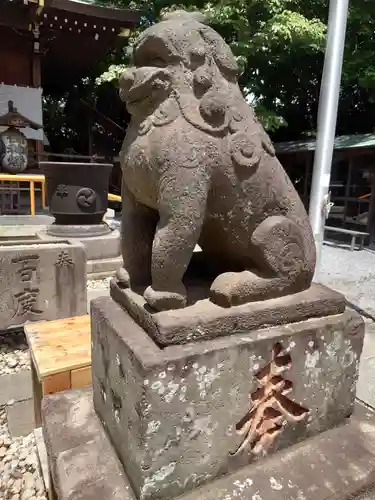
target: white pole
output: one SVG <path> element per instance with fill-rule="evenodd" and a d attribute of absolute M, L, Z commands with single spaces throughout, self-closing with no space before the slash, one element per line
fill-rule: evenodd
<path fill-rule="evenodd" d="M 328 195 L 331 171 L 337 116 L 343 58 L 348 11 L 348 0 L 330 0 L 326 49 L 320 93 L 318 113 L 316 148 L 315 152 L 309 210 L 310 219 L 317 249 L 317 271 L 319 267 L 324 235 L 324 227 L 327 214 Z"/>

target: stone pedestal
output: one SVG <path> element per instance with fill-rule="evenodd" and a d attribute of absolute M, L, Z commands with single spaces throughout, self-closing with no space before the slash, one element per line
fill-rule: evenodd
<path fill-rule="evenodd" d="M 51 225 L 46 229 L 46 233 L 50 236 L 61 238 L 63 237 L 68 238 L 76 238 L 78 239 L 90 237 L 96 237 L 105 235 L 109 234 L 111 230 L 106 223 L 102 222 L 97 224 L 79 225 L 60 225 L 55 223 Z"/>
<path fill-rule="evenodd" d="M 342 313 L 345 309 L 345 298 L 340 294 L 322 285 L 313 284 L 308 290 L 279 298 L 249 303 L 237 307 L 225 308 L 219 306 L 210 301 L 208 297 L 208 287 L 202 286 L 202 282 L 194 283 L 187 283 L 188 296 L 192 301 L 186 308 L 157 312 L 151 310 L 141 293 L 137 293 L 129 288 L 125 289 L 120 288 L 117 280 L 112 280 L 110 284 L 110 293 L 113 299 L 124 307 L 129 313 L 160 346 L 177 345 L 207 340 L 217 337 L 221 337 L 254 330 L 261 327 L 292 323 L 316 317 L 322 317 Z"/>
<path fill-rule="evenodd" d="M 99 298 L 91 303 L 93 388 L 95 410 L 102 421 L 137 497 L 141 500 L 154 499 L 171 499 L 197 487 L 211 482 L 227 473 L 233 473 L 280 450 L 317 435 L 346 421 L 353 411 L 359 360 L 363 344 L 364 328 L 363 321 L 356 313 L 344 310 L 344 298 L 326 289 L 324 318 L 312 313 L 303 321 L 296 315 L 293 323 L 287 322 L 291 311 L 298 309 L 297 300 L 287 303 L 281 320 L 271 327 L 252 324 L 243 320 L 252 315 L 239 307 L 226 311 L 227 335 L 180 345 L 169 345 L 162 349 L 131 317 L 122 307 L 110 298 Z M 195 330 L 204 329 L 206 318 L 202 314 Z M 314 292 L 304 315 L 314 310 L 313 300 Z M 180 319 L 172 313 L 170 319 L 172 326 Z M 231 328 L 240 320 L 247 328 Z"/>
<path fill-rule="evenodd" d="M 37 215 L 33 216 L 29 215 L 0 215 L 0 242 L 21 239 L 38 239 L 36 233 L 43 230 L 48 225 L 52 224 L 54 220 L 53 216 L 45 215 Z"/>

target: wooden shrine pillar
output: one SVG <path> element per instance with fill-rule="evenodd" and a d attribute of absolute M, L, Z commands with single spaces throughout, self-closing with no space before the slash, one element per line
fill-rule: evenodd
<path fill-rule="evenodd" d="M 33 41 L 32 69 L 32 78 L 33 86 L 38 88 L 42 86 L 41 75 L 41 43 L 40 36 L 39 23 L 35 22 L 32 27 Z M 42 159 L 44 159 L 39 156 L 44 152 L 44 140 L 40 141 L 36 141 L 36 159 L 38 163 Z"/>
<path fill-rule="evenodd" d="M 39 89 L 42 85 L 41 70 L 41 55 L 42 53 L 40 31 L 40 21 L 43 10 L 44 0 L 27 0 L 29 7 L 30 30 L 32 37 L 31 71 L 32 86 Z M 44 140 L 39 141 L 35 141 L 35 145 L 36 161 L 38 162 L 42 159 L 40 155 L 44 152 Z"/>

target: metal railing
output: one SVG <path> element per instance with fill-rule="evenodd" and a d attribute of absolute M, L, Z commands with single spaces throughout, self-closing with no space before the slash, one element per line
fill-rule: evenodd
<path fill-rule="evenodd" d="M 46 185 L 45 176 L 41 174 L 0 174 L 0 181 L 19 182 L 28 182 L 30 187 L 30 215 L 36 215 L 35 198 L 35 183 L 41 183 L 42 201 L 42 209 L 46 208 Z M 108 200 L 113 201 L 121 202 L 121 196 L 109 193 L 108 194 Z"/>
<path fill-rule="evenodd" d="M 35 207 L 35 183 L 41 183 L 42 199 L 42 207 L 45 208 L 46 206 L 46 198 L 45 177 L 44 175 L 36 174 L 0 174 L 0 181 L 17 182 L 28 182 L 30 189 L 30 214 L 34 216 L 36 212 Z"/>

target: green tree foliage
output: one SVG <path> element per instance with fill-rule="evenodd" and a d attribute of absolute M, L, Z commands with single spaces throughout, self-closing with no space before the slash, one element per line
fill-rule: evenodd
<path fill-rule="evenodd" d="M 256 108 L 259 115 L 267 129 L 273 131 L 288 124 L 289 120 L 297 116 L 303 117 L 303 129 L 310 130 L 312 126 L 309 107 L 316 98 L 316 88 L 318 84 L 318 75 L 311 75 L 311 68 L 321 69 L 324 51 L 326 25 L 314 13 L 312 8 L 305 14 L 301 8 L 302 0 L 217 0 L 206 2 L 197 0 L 193 3 L 187 0 L 172 3 L 165 0 L 148 1 L 144 0 L 133 1 L 123 0 L 112 1 L 101 0 L 103 5 L 121 6 L 140 9 L 143 15 L 140 29 L 159 20 L 163 12 L 180 8 L 188 10 L 199 10 L 205 13 L 207 20 L 229 43 L 237 59 L 242 71 L 240 84 L 245 94 Z M 120 68 L 112 64 L 99 80 L 101 82 L 116 79 Z M 301 122 L 297 129 L 301 132 Z"/>
<path fill-rule="evenodd" d="M 90 0 L 105 6 L 139 9 L 142 14 L 140 25 L 122 49 L 115 51 L 93 71 L 91 77 L 80 83 L 74 91 L 87 99 L 101 111 L 125 127 L 128 117 L 116 94 L 117 77 L 129 62 L 129 50 L 137 34 L 146 27 L 158 21 L 163 12 L 176 9 L 199 10 L 205 13 L 208 21 L 225 39 L 230 45 L 242 70 L 240 85 L 246 97 L 255 107 L 259 116 L 274 140 L 291 140 L 315 134 L 321 75 L 323 67 L 329 0 L 173 0 Z M 345 56 L 337 128 L 337 134 L 371 132 L 375 126 L 375 0 L 350 0 Z M 66 120 L 72 125 L 68 127 L 71 140 L 78 146 L 86 132 L 75 130 L 81 123 L 71 105 L 65 109 Z M 62 142 L 67 133 L 61 122 L 61 103 L 48 102 L 51 117 L 47 120 L 55 129 Z M 110 146 L 114 151 L 119 145 L 118 139 Z M 72 100 L 70 95 L 67 104 Z"/>

